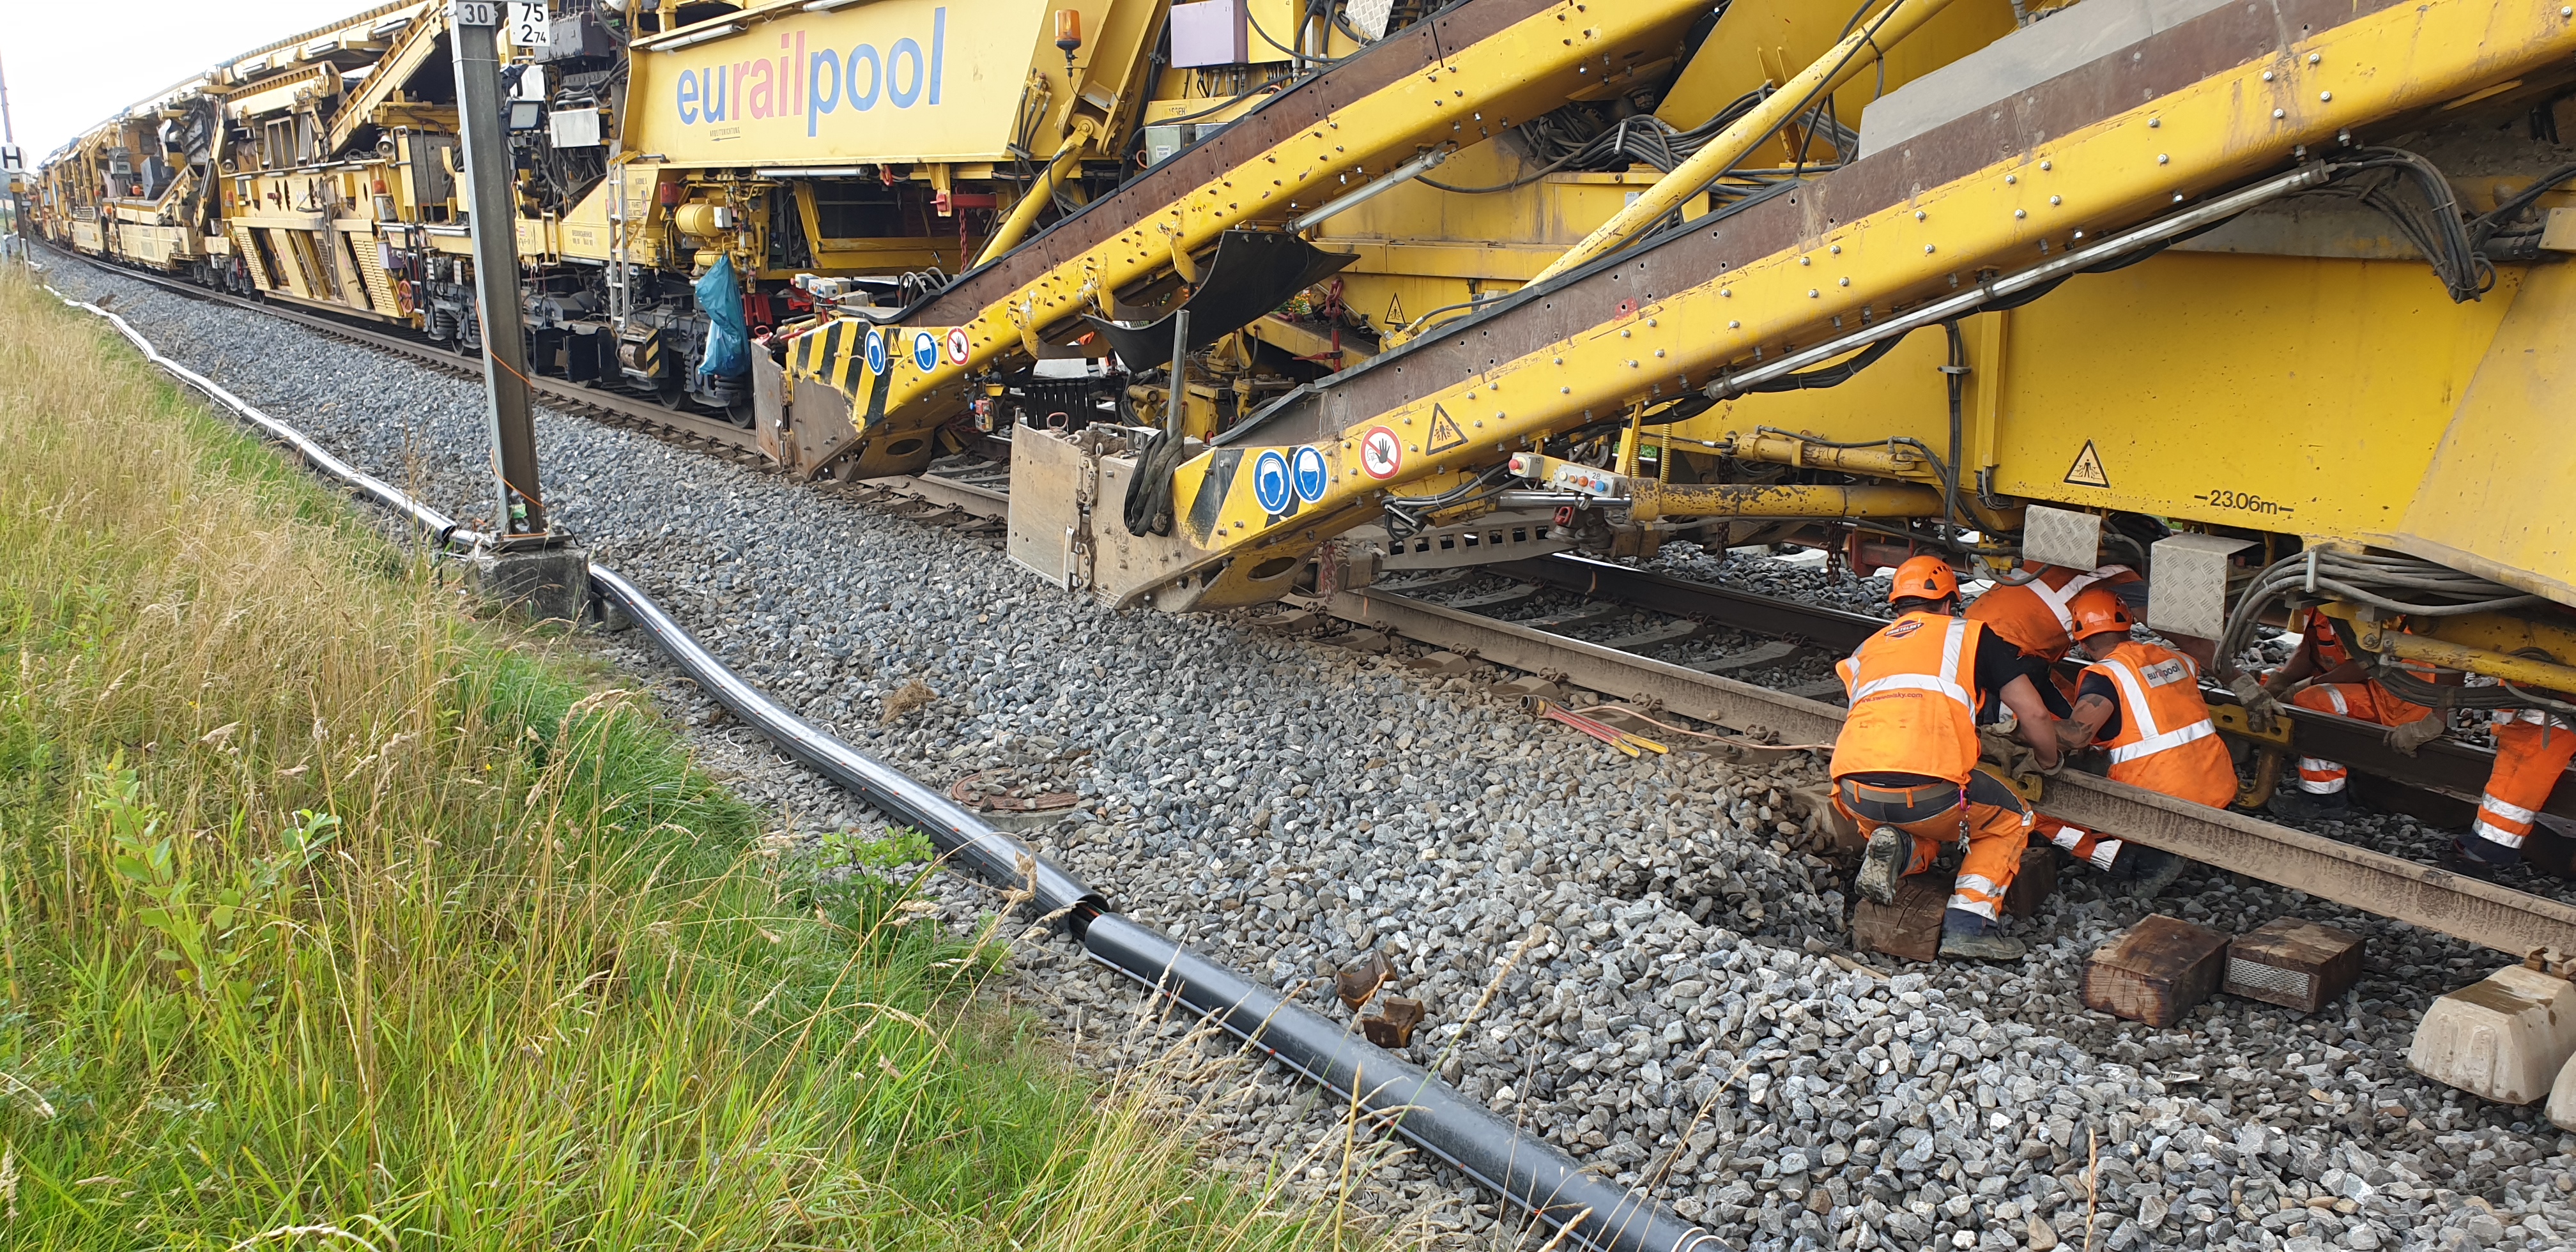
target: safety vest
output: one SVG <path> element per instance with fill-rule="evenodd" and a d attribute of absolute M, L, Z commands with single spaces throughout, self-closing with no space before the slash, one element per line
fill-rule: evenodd
<path fill-rule="evenodd" d="M 2189 658 L 2150 644 L 2128 640 L 2085 670 L 2108 677 L 2119 694 L 2121 727 L 2105 744 L 2111 779 L 2213 807 L 2224 807 L 2239 789 L 2230 754 L 2217 733 L 2198 685 L 2196 667 Z"/>
<path fill-rule="evenodd" d="M 2290 624 L 2298 634 L 2313 635 L 2315 654 L 2319 672 L 2331 670 L 2351 660 L 2351 655 L 2342 643 L 2340 633 L 2323 614 L 2312 608 L 2299 611 Z"/>
<path fill-rule="evenodd" d="M 2038 566 L 2039 576 L 2022 585 L 1998 585 L 1981 595 L 1967 610 L 1966 617 L 1987 625 L 2027 655 L 2053 661 L 2064 658 L 2071 648 L 2074 623 L 2070 602 L 2085 588 L 2130 574 L 2128 567 L 2113 565 L 2085 573 L 2058 566 Z"/>
<path fill-rule="evenodd" d="M 1964 782 L 1977 761 L 1980 747 L 1974 717 L 1983 697 L 1974 677 L 1977 644 L 1985 628 L 1978 623 L 1926 611 L 1906 614 L 1866 640 L 1837 666 L 1850 704 L 1829 769 L 1834 778 L 1858 773 L 1899 772 Z"/>

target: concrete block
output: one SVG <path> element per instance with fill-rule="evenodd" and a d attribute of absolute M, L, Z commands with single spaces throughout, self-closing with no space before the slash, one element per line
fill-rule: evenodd
<path fill-rule="evenodd" d="M 2561 978 L 2517 965 L 2501 969 L 2481 981 L 2440 996 L 2427 1010 L 2416 1031 L 2408 1056 L 2409 1067 L 2428 1077 L 2499 1103 L 2523 1106 L 2550 1095 L 2561 1071 L 2576 1052 L 2576 986 Z"/>
<path fill-rule="evenodd" d="M 2571 1055 L 2570 1059 L 2562 1065 L 2546 1106 L 2546 1114 L 2553 1124 L 2565 1130 L 2576 1131 L 2576 1055 Z"/>
<path fill-rule="evenodd" d="M 2230 942 L 2224 990 L 2230 994 L 2310 1013 L 2340 997 L 2357 980 L 2363 960 L 2363 938 L 2351 932 L 2295 918 L 2278 918 Z"/>
<path fill-rule="evenodd" d="M 481 595 L 524 611 L 537 620 L 580 621 L 589 598 L 587 554 L 582 548 L 561 546 L 476 553 L 469 562 L 472 583 Z"/>
<path fill-rule="evenodd" d="M 2229 937 L 2224 933 L 2164 915 L 2151 915 L 2088 959 L 2081 985 L 2086 1007 L 2160 1028 L 2171 1026 L 2215 991 L 2222 980 Z"/>

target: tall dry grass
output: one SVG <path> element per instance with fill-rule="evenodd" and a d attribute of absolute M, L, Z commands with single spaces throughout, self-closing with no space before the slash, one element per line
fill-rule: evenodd
<path fill-rule="evenodd" d="M 1210 1106 L 1181 1096 L 1170 1067 L 1106 1093 L 1077 1078 L 973 991 L 1008 952 L 997 936 L 945 933 L 885 869 L 909 854 L 862 845 L 846 874 L 764 850 L 755 814 L 693 771 L 669 731 L 622 692 L 602 689 L 535 639 L 471 619 L 425 557 L 382 542 L 333 498 L 173 392 L 123 346 L 21 282 L 0 285 L 0 1030 L 0 1240 L 46 1247 L 689 1248 L 1305 1249 L 1369 1244 L 1348 1225 L 1289 1203 L 1277 1183 L 1204 1177 L 1190 1145 Z"/>

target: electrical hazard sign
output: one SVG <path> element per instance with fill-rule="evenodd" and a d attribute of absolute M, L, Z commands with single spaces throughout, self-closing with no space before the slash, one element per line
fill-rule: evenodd
<path fill-rule="evenodd" d="M 2063 481 L 2069 484 L 2107 489 L 2111 486 L 2094 442 L 2088 439 L 2075 459 Z"/>
<path fill-rule="evenodd" d="M 1429 425 L 1425 451 L 1433 456 L 1464 445 L 1469 441 L 1459 423 L 1440 406 L 1435 404 Z"/>

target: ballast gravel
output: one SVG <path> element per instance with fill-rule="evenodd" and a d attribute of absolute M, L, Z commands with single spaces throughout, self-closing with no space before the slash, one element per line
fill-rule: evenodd
<path fill-rule="evenodd" d="M 1112 612 L 1045 586 L 985 544 L 584 420 L 543 414 L 538 429 L 557 516 L 760 686 L 882 759 L 941 785 L 979 769 L 1072 777 L 1079 806 L 1028 836 L 1123 909 L 1345 1021 L 1329 971 L 1379 950 L 1430 1014 L 1407 1053 L 1621 1182 L 1647 1189 L 1736 1248 L 2561 1248 L 2576 1243 L 2576 1143 L 2528 1109 L 2493 1106 L 2414 1076 L 2403 1060 L 2414 1022 L 2432 998 L 2494 969 L 2496 954 L 2234 876 L 2196 869 L 2151 908 L 2230 931 L 2300 915 L 2366 934 L 2369 963 L 2354 992 L 2310 1018 L 2221 996 L 2162 1031 L 2083 1010 L 2076 988 L 2083 958 L 2151 910 L 2076 869 L 2022 934 L 2034 952 L 2019 965 L 1908 965 L 1848 950 L 1845 870 L 1801 849 L 1820 764 L 1809 754 L 1728 756 L 1688 750 L 1632 761 L 1485 691 L 1490 671 L 1436 677 L 1385 656 L 1252 631 L 1223 619 Z M 466 518 L 487 511 L 479 388 L 251 314 L 61 264 L 57 285 L 103 292 L 161 346 L 349 456 Z M 789 766 L 687 689 L 633 636 L 609 636 L 604 651 L 650 684 L 740 787 L 812 832 L 880 821 Z M 1181 1025 L 1131 1028 L 1139 998 L 1059 939 L 1025 946 L 1017 991 L 1104 1064 L 1131 1064 Z M 1329 1174 L 1308 1152 L 1337 1132 L 1335 1110 L 1275 1071 L 1248 1070 L 1210 1104 L 1220 1160 L 1249 1174 L 1281 1165 Z M 1381 1210 L 1458 1241 L 1502 1238 L 1493 1203 L 1453 1173 L 1398 1159 L 1376 1173 Z M 1865 612 L 1866 581 L 1728 556 L 1667 551 L 1666 571 L 1776 592 L 1839 593 Z M 960 883 L 949 907 L 961 926 L 996 898 Z M 886 697 L 916 682 L 934 696 L 888 721 Z"/>

